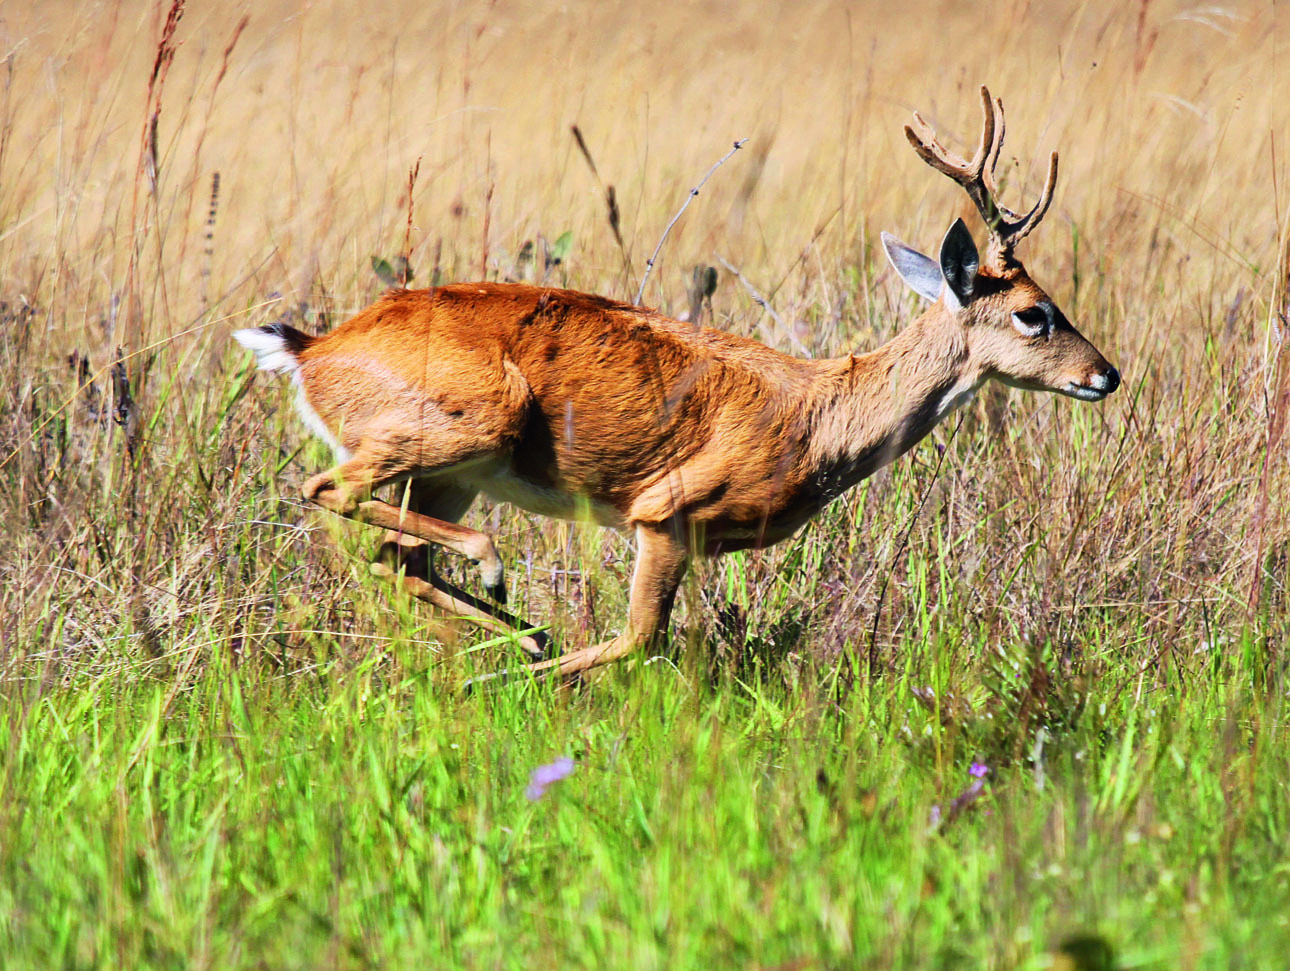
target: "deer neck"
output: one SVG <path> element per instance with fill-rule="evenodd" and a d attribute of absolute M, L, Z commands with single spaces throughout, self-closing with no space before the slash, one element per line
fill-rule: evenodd
<path fill-rule="evenodd" d="M 884 467 L 917 444 L 950 412 L 970 399 L 986 374 L 971 362 L 965 330 L 939 302 L 888 343 L 871 353 L 830 361 L 836 369 L 834 378 L 828 382 L 815 410 L 815 466 L 828 481 L 825 491 L 834 495 Z"/>

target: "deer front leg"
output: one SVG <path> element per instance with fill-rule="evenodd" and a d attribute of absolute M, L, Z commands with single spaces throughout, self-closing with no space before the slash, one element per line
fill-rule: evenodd
<path fill-rule="evenodd" d="M 637 528 L 638 556 L 633 576 L 627 628 L 617 637 L 556 658 L 525 666 L 522 670 L 537 674 L 553 672 L 568 678 L 651 646 L 665 637 L 678 588 L 688 565 L 688 551 L 667 526 L 639 524 Z M 470 680 L 467 687 L 489 680 L 506 677 L 512 672 L 504 670 Z"/>

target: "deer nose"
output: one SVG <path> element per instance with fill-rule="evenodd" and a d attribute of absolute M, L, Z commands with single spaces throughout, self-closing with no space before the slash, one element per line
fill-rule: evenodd
<path fill-rule="evenodd" d="M 1107 370 L 1094 376 L 1090 384 L 1095 389 L 1109 395 L 1119 387 L 1121 380 L 1118 370 L 1112 366 L 1108 366 Z"/>

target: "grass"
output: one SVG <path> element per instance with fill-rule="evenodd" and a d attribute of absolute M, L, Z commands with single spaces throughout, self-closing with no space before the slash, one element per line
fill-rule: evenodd
<path fill-rule="evenodd" d="M 1182 967 L 1281 967 L 1290 937 L 1286 648 L 1290 483 L 1286 462 L 1288 229 L 1280 9 L 1074 3 L 1009 7 L 982 24 L 978 7 L 793 5 L 792 10 L 413 5 L 360 18 L 340 6 L 271 3 L 185 10 L 165 40 L 167 7 L 32 5 L 0 20 L 0 373 L 11 392 L 0 405 L 0 948 L 6 967 Z M 569 694 L 540 683 L 460 696 L 461 679 L 511 661 L 509 649 L 391 594 L 366 568 L 377 537 L 302 508 L 297 486 L 328 461 L 291 413 L 289 390 L 252 371 L 228 333 L 277 319 L 323 331 L 369 301 L 384 285 L 374 270 L 407 256 L 418 286 L 438 279 L 538 279 L 628 298 L 685 195 L 737 138 L 750 141 L 712 176 L 668 237 L 643 299 L 674 313 L 707 306 L 691 285 L 726 260 L 705 315 L 791 353 L 836 354 L 885 341 L 915 309 L 873 249 L 881 228 L 928 250 L 967 202 L 905 146 L 900 130 L 914 106 L 958 144 L 976 123 L 975 85 L 984 79 L 1009 107 L 1007 201 L 1032 198 L 1051 147 L 1063 152 L 1055 208 L 1020 253 L 1036 278 L 1126 377 L 1123 390 L 1099 406 L 993 389 L 903 460 L 847 495 L 781 547 L 700 564 L 687 581 L 669 649 Z M 626 537 L 481 505 L 469 520 L 499 538 L 517 601 L 573 649 L 619 630 L 632 551 Z M 563 756 L 576 770 L 530 801 L 529 774 Z M 930 61 L 929 23 L 957 40 Z M 609 185 L 619 208 L 620 245 L 606 216 Z"/>

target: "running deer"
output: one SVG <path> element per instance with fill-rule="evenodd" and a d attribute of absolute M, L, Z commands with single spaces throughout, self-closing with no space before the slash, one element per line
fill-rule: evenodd
<path fill-rule="evenodd" d="M 524 621 L 445 582 L 434 570 L 431 543 L 477 562 L 486 592 L 498 605 L 506 602 L 502 562 L 490 536 L 457 523 L 479 493 L 539 514 L 594 522 L 633 532 L 638 546 L 625 628 L 606 642 L 525 665 L 525 670 L 571 676 L 636 652 L 665 636 L 675 596 L 691 556 L 770 546 L 792 535 L 834 498 L 908 451 L 987 380 L 1098 402 L 1117 389 L 1121 376 L 1063 315 L 1014 255 L 1015 246 L 1043 219 L 1053 196 L 1059 158 L 1053 153 L 1039 201 L 1023 216 L 998 203 L 994 173 L 1004 139 L 1003 106 L 982 87 L 983 132 L 971 162 L 949 153 L 917 114 L 905 133 L 919 157 L 963 187 L 984 220 L 990 241 L 983 261 L 962 219 L 951 225 L 934 260 L 883 233 L 885 252 L 899 276 L 932 305 L 879 350 L 827 360 L 798 360 L 747 338 L 670 319 L 651 310 L 579 292 L 516 284 L 472 283 L 391 292 L 326 336 L 313 337 L 280 323 L 235 333 L 263 369 L 290 374 L 298 390 L 297 407 L 306 424 L 331 445 L 340 463 L 304 483 L 303 496 L 326 510 L 388 531 L 375 572 L 399 579 L 412 595 L 495 632 L 523 630 Z M 541 659 L 547 638 L 521 637 L 524 650 Z M 376 488 L 406 482 L 390 502 L 374 497 Z"/>

